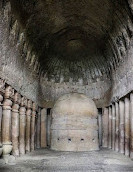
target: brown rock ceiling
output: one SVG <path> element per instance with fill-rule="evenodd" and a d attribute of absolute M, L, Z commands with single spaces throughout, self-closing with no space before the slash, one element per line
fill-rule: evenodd
<path fill-rule="evenodd" d="M 54 80 L 54 82 L 67 82 L 71 79 L 75 82 L 82 78 L 85 85 L 88 84 L 88 80 L 95 80 L 99 77 L 101 77 L 105 74 L 110 75 L 112 69 L 116 68 L 119 64 L 119 60 L 120 61 L 124 58 L 127 47 L 128 47 L 131 35 L 130 26 L 127 24 L 130 23 L 131 18 L 128 4 L 126 0 L 65 0 L 59 1 L 61 0 L 31 0 L 11 0 L 12 7 L 16 13 L 18 17 L 20 23 L 25 31 L 28 42 L 32 51 L 39 57 L 40 69 L 40 74 L 43 74 L 48 81 Z"/>

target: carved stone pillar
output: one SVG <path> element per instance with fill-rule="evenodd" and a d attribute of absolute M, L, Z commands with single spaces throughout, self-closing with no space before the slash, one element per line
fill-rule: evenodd
<path fill-rule="evenodd" d="M 2 103 L 1 102 L 3 101 L 3 97 L 0 93 L 0 157 L 2 154 Z"/>
<path fill-rule="evenodd" d="M 13 147 L 12 154 L 15 156 L 19 156 L 19 106 L 21 98 L 20 94 L 16 92 L 14 96 L 13 102 L 14 101 L 12 108 L 12 143 Z"/>
<path fill-rule="evenodd" d="M 116 120 L 116 125 L 115 138 L 115 151 L 117 151 L 118 153 L 119 149 L 119 119 L 120 121 L 119 116 L 119 106 L 117 102 L 116 101 L 115 106 Z"/>
<path fill-rule="evenodd" d="M 37 108 L 35 103 L 33 103 L 32 112 L 31 126 L 31 150 L 35 150 L 35 124 L 36 112 L 36 108 Z"/>
<path fill-rule="evenodd" d="M 5 92 L 5 80 L 1 79 L 0 80 L 0 157 L 2 154 L 2 149 L 3 151 L 2 144 L 2 118 L 3 110 L 2 105 L 3 107 L 2 103 L 3 99 L 3 95 Z"/>
<path fill-rule="evenodd" d="M 119 106 L 120 118 L 120 150 L 119 148 L 120 153 L 124 154 L 124 102 L 120 100 L 119 102 Z"/>
<path fill-rule="evenodd" d="M 109 119 L 109 115 L 108 112 L 109 114 L 108 108 L 104 108 L 103 111 L 102 121 L 103 125 L 103 133 L 102 146 L 104 147 L 108 147 L 108 135 L 109 131 L 108 130 Z"/>
<path fill-rule="evenodd" d="M 2 124 L 2 136 L 3 152 L 3 158 L 5 159 L 6 163 L 8 162 L 8 158 L 12 150 L 11 134 L 11 112 L 12 100 L 11 102 L 10 98 L 13 94 L 14 93 L 13 89 L 9 86 L 7 86 L 5 92 L 3 105 L 3 109 Z"/>
<path fill-rule="evenodd" d="M 35 150 L 37 147 L 37 124 L 38 112 L 38 107 L 36 112 L 35 119 L 35 139 L 34 137 L 35 141 Z"/>
<path fill-rule="evenodd" d="M 46 123 L 47 115 L 47 111 L 44 107 L 41 111 L 41 148 L 45 148 L 47 146 L 46 139 Z"/>
<path fill-rule="evenodd" d="M 131 93 L 130 96 L 130 122 L 131 130 L 130 128 L 131 133 L 130 136 L 131 134 L 130 143 L 130 158 L 133 159 L 133 93 Z"/>
<path fill-rule="evenodd" d="M 37 148 L 40 148 L 41 146 L 41 108 L 39 108 L 38 112 L 37 125 Z"/>
<path fill-rule="evenodd" d="M 19 130 L 20 128 L 19 133 L 19 148 L 20 154 L 24 155 L 25 153 L 26 148 L 25 147 L 25 136 L 26 122 L 26 113 L 27 99 L 24 97 L 22 97 L 19 111 L 20 115 L 20 126 Z"/>
<path fill-rule="evenodd" d="M 130 105 L 129 98 L 125 98 L 125 155 L 128 156 L 129 156 L 129 151 L 130 153 L 129 149 L 129 147 L 130 141 L 129 143 L 130 135 Z"/>
<path fill-rule="evenodd" d="M 115 126 L 116 128 L 115 123 L 116 118 L 115 113 L 115 105 L 113 103 L 112 108 L 112 149 L 115 150 L 115 131 L 116 129 Z"/>
<path fill-rule="evenodd" d="M 31 150 L 31 115 L 32 109 L 31 111 L 32 105 L 32 101 L 30 100 L 29 99 L 27 104 L 26 119 L 26 151 L 30 152 Z"/>
<path fill-rule="evenodd" d="M 111 150 L 112 146 L 112 110 L 110 106 L 109 108 L 109 139 L 108 148 L 110 148 Z"/>

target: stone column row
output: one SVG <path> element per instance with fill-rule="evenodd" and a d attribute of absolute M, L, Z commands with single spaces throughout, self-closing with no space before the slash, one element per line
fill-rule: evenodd
<path fill-rule="evenodd" d="M 30 152 L 31 150 L 35 150 L 35 148 L 46 147 L 46 119 L 45 121 L 46 115 L 46 109 L 38 108 L 38 107 L 35 103 L 30 100 L 28 100 L 24 97 L 22 96 L 10 86 L 5 84 L 0 78 L 0 157 L 2 154 L 7 163 L 8 162 L 8 158 L 12 151 L 12 155 L 17 156 L 25 154 L 26 152 Z"/>
<path fill-rule="evenodd" d="M 130 96 L 128 96 L 119 101 L 114 103 L 110 106 L 103 109 L 102 121 L 103 129 L 103 135 L 102 146 L 105 147 L 106 147 L 131 157 L 132 160 L 133 158 L 133 93 L 131 93 Z"/>

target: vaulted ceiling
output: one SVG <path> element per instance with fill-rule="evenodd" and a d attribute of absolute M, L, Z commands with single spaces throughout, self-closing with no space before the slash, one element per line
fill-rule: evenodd
<path fill-rule="evenodd" d="M 112 69 L 114 69 L 118 66 L 120 61 L 125 57 L 126 50 L 130 43 L 131 32 L 130 28 L 132 18 L 128 9 L 129 7 L 126 0 L 57 0 L 11 0 L 13 9 L 18 17 L 20 23 L 25 31 L 26 36 L 31 50 L 37 55 L 40 66 L 40 72 L 48 81 L 61 82 L 67 82 L 71 79 L 75 82 L 82 78 L 84 84 L 86 85 L 89 80 L 94 80 L 106 74 L 107 78 L 110 74 Z"/>

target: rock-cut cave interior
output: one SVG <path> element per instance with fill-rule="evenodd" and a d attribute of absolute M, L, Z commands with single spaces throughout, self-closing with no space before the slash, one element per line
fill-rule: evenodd
<path fill-rule="evenodd" d="M 0 0 L 0 172 L 38 172 L 42 171 L 51 172 L 118 172 L 133 172 L 133 0 Z"/>

